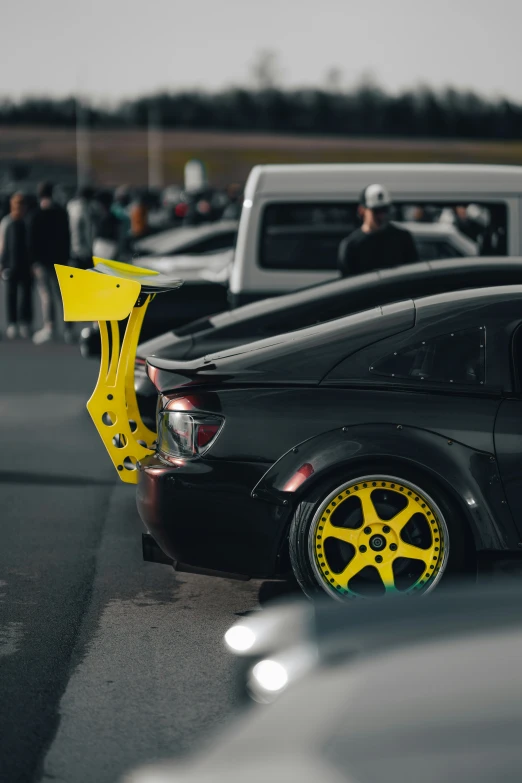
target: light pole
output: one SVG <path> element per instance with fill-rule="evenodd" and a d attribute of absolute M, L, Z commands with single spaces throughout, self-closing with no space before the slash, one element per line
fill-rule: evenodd
<path fill-rule="evenodd" d="M 162 142 L 161 115 L 158 103 L 155 99 L 151 99 L 148 104 L 148 185 L 149 189 L 163 187 Z"/>
<path fill-rule="evenodd" d="M 76 115 L 76 152 L 77 174 L 77 187 L 79 188 L 90 183 L 91 174 L 90 155 L 90 140 L 88 118 L 88 113 L 81 97 L 77 94 L 75 103 Z"/>

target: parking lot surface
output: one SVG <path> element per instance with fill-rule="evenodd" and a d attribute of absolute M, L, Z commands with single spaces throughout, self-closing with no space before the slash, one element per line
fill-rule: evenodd
<path fill-rule="evenodd" d="M 145 563 L 141 560 L 141 524 L 134 505 L 134 489 L 120 483 L 84 407 L 97 378 L 97 363 L 81 360 L 77 346 L 52 343 L 37 348 L 28 342 L 0 341 L 0 512 L 0 741 L 0 780 L 12 782 L 40 780 L 66 781 L 72 783 L 115 781 L 135 763 L 197 750 L 233 713 L 240 700 L 236 665 L 222 647 L 222 635 L 238 614 L 257 606 L 260 582 L 238 582 L 174 573 L 171 567 Z"/>

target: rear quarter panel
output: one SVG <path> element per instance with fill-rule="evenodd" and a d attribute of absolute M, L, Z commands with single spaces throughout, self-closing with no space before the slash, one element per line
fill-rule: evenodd
<path fill-rule="evenodd" d="M 435 475 L 457 494 L 469 519 L 477 549 L 516 549 L 519 538 L 506 502 L 494 454 L 493 425 L 500 401 L 490 398 L 396 392 L 384 394 L 377 390 L 319 389 L 288 389 L 238 390 L 219 393 L 226 426 L 209 454 L 210 459 L 239 461 L 244 459 L 273 464 L 252 492 L 260 501 L 294 506 L 307 489 L 306 483 L 296 496 L 284 492 L 285 483 L 305 462 L 311 462 L 316 468 L 315 478 L 337 468 L 341 464 L 371 459 L 404 460 Z"/>

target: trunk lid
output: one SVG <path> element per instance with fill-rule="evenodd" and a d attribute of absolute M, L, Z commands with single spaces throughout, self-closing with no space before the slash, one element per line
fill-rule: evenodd
<path fill-rule="evenodd" d="M 367 345 L 413 327 L 415 319 L 415 307 L 411 299 L 337 319 L 326 323 L 239 346 L 189 361 L 181 361 L 148 357 L 148 374 L 160 393 L 166 393 L 180 387 L 190 386 L 227 385 L 318 385 L 334 366 Z"/>

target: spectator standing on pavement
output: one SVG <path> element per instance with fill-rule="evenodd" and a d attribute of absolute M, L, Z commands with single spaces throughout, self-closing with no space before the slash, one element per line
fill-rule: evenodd
<path fill-rule="evenodd" d="M 148 231 L 148 207 L 147 200 L 144 194 L 139 194 L 130 209 L 131 233 L 133 239 L 138 239 L 147 235 Z"/>
<path fill-rule="evenodd" d="M 112 212 L 112 196 L 110 192 L 106 191 L 101 191 L 96 196 L 96 200 L 99 206 L 99 213 L 94 233 L 93 251 L 93 255 L 97 257 L 109 260 L 123 260 L 125 255 L 126 239 L 125 224 Z"/>
<path fill-rule="evenodd" d="M 67 204 L 71 244 L 71 261 L 73 265 L 82 269 L 86 269 L 92 267 L 92 249 L 94 226 L 92 208 L 93 191 L 91 187 L 85 186 L 79 189 L 77 196 Z"/>
<path fill-rule="evenodd" d="M 0 259 L 0 268 L 5 285 L 6 293 L 6 305 L 8 324 L 6 335 L 10 340 L 19 336 L 23 338 L 29 338 L 31 333 L 32 313 L 32 287 L 33 281 L 31 271 L 26 214 L 26 205 L 23 193 L 15 193 L 12 197 L 10 203 L 10 219 L 6 226 L 3 241 L 3 247 Z"/>
<path fill-rule="evenodd" d="M 0 221 L 0 256 L 3 251 L 5 236 L 7 227 L 11 221 L 11 213 L 9 212 L 4 215 Z"/>
<path fill-rule="evenodd" d="M 70 258 L 70 237 L 68 217 L 66 210 L 53 201 L 53 185 L 46 181 L 38 187 L 39 206 L 31 219 L 29 234 L 29 247 L 43 314 L 44 327 L 33 335 L 33 343 L 38 344 L 45 343 L 53 338 L 56 325 L 56 300 L 60 301 L 54 263 L 68 265 Z M 72 337 L 72 327 L 66 324 L 64 334 L 68 342 Z"/>
<path fill-rule="evenodd" d="M 364 221 L 361 226 L 340 243 L 338 258 L 338 264 L 343 277 L 379 269 L 393 267 L 418 261 L 418 254 L 411 234 L 406 230 L 390 223 L 390 210 L 392 203 L 390 195 L 384 187 L 378 184 L 373 184 L 366 187 L 361 194 L 359 213 Z"/>
<path fill-rule="evenodd" d="M 233 183 L 228 186 L 227 191 L 228 203 L 223 212 L 222 219 L 227 220 L 239 220 L 242 207 L 242 187 L 237 183 Z"/>
<path fill-rule="evenodd" d="M 126 235 L 130 234 L 131 228 L 131 222 L 128 209 L 131 201 L 129 190 L 127 186 L 124 185 L 117 188 L 114 194 L 114 199 L 111 210 L 116 217 L 123 223 L 123 227 Z"/>

